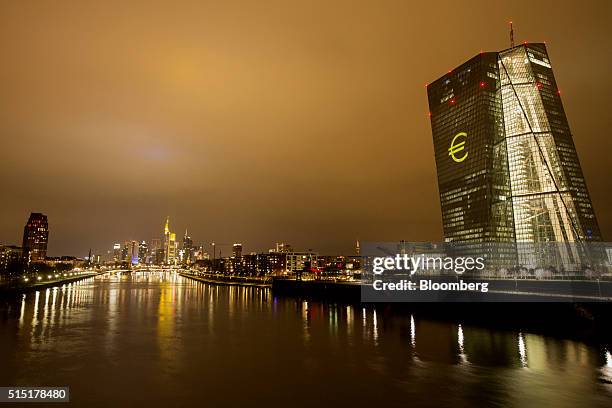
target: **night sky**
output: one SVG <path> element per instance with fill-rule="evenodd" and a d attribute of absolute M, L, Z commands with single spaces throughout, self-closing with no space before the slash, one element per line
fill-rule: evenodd
<path fill-rule="evenodd" d="M 196 243 L 244 243 L 245 252 L 265 250 L 279 240 L 322 253 L 352 253 L 355 239 L 380 240 L 441 241 L 442 230 L 425 85 L 483 50 L 498 50 L 509 47 L 508 20 L 514 20 L 516 41 L 546 42 L 592 199 L 604 238 L 612 238 L 611 148 L 610 113 L 612 42 L 610 1 L 425 1 L 421 7 L 406 1 L 142 1 L 0 1 L 0 139 L 2 190 L 0 218 L 0 244 L 21 244 L 23 227 L 31 210 L 49 215 L 50 232 L 49 255 L 86 255 L 90 247 L 99 252 L 127 239 L 147 240 L 160 235 L 167 214 L 179 238 L 187 228 Z"/>

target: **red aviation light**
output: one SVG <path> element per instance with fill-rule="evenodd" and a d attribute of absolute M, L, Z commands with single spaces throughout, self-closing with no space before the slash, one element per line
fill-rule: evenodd
<path fill-rule="evenodd" d="M 455 104 L 456 102 L 455 98 L 451 98 L 453 99 L 450 99 L 450 104 Z"/>
<path fill-rule="evenodd" d="M 483 88 L 486 86 L 486 83 L 483 81 L 480 82 L 480 87 Z"/>

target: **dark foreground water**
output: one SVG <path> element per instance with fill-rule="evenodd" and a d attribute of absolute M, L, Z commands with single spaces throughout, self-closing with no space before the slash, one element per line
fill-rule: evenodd
<path fill-rule="evenodd" d="M 130 275 L 97 277 L 58 288 L 20 295 L 0 302 L 0 385 L 70 386 L 72 405 L 87 407 L 102 406 L 208 406 L 317 407 L 328 406 L 462 406 L 567 407 L 612 406 L 612 356 L 606 348 L 530 334 L 419 319 L 409 314 L 398 316 L 359 306 L 327 304 L 273 297 L 269 289 L 206 285 L 170 274 L 134 273 Z"/>

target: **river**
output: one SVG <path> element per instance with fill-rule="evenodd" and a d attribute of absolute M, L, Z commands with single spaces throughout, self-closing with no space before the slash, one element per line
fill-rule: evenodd
<path fill-rule="evenodd" d="M 268 288 L 208 285 L 167 272 L 155 273 L 135 272 L 121 275 L 103 275 L 59 287 L 14 296 L 0 300 L 0 386 L 69 386 L 72 405 L 87 407 L 104 406 L 260 406 L 307 407 L 334 406 L 501 406 L 612 407 L 612 356 L 606 347 L 546 336 L 418 318 L 410 314 L 385 313 L 385 309 L 275 297 Z"/>

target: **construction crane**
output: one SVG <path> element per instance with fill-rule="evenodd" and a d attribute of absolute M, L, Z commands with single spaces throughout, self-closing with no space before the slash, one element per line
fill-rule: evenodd
<path fill-rule="evenodd" d="M 216 247 L 219 246 L 232 246 L 235 244 L 231 243 L 227 243 L 211 242 L 210 246 L 211 245 L 213 249 L 213 261 L 216 257 Z M 221 255 L 221 252 L 220 253 Z"/>

